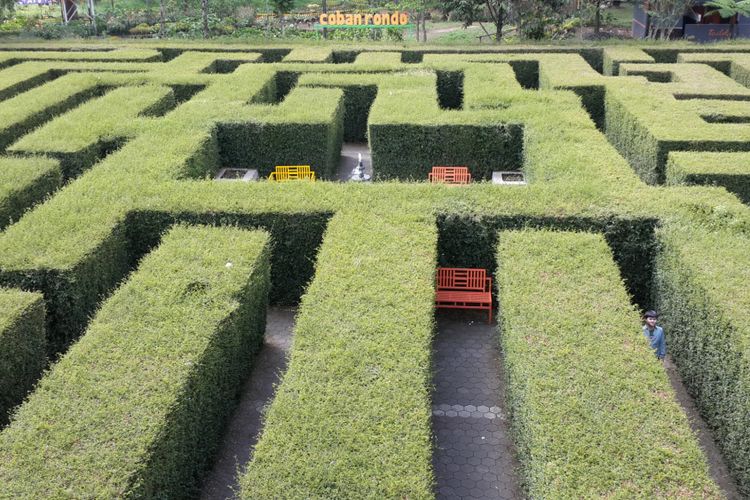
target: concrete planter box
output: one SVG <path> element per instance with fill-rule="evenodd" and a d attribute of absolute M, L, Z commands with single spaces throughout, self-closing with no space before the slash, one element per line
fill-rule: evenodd
<path fill-rule="evenodd" d="M 235 168 L 222 168 L 215 177 L 215 180 L 226 181 L 243 181 L 247 182 L 252 181 L 257 181 L 259 177 L 258 171 L 257 169 Z"/>

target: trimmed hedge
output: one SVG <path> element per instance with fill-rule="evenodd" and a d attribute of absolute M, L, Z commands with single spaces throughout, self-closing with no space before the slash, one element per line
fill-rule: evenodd
<path fill-rule="evenodd" d="M 230 74 L 213 73 L 227 52 L 249 60 L 248 47 L 193 44 L 171 50 L 169 63 L 66 62 L 21 63 L 0 73 L 31 64 L 57 74 L 89 71 L 102 88 L 147 85 L 173 89 L 177 101 L 191 97 L 163 116 L 140 116 L 127 143 L 0 234 L 0 283 L 45 292 L 51 343 L 75 339 L 103 299 L 157 241 L 162 231 L 176 220 L 269 229 L 277 249 L 272 262 L 275 300 L 294 302 L 314 271 L 317 246 L 330 216 L 338 222 L 327 231 L 323 247 L 329 248 L 300 311 L 307 345 L 297 355 L 323 374 L 341 368 L 342 377 L 307 380 L 301 367 L 262 442 L 285 442 L 287 429 L 300 446 L 283 455 L 272 450 L 249 473 L 263 480 L 245 488 L 254 492 L 300 492 L 298 496 L 431 496 L 429 402 L 424 395 L 427 323 L 432 306 L 427 290 L 425 248 L 434 248 L 435 217 L 464 219 L 482 229 L 481 237 L 491 236 L 493 224 L 541 224 L 548 227 L 582 224 L 607 235 L 632 293 L 647 303 L 653 226 L 698 225 L 723 242 L 737 242 L 750 228 L 748 209 L 723 189 L 644 186 L 582 108 L 578 94 L 600 89 L 626 111 L 621 114 L 667 153 L 676 150 L 732 148 L 749 142 L 742 124 L 707 124 L 695 106 L 721 112 L 719 101 L 710 106 L 691 97 L 743 98 L 749 92 L 707 67 L 691 74 L 699 65 L 672 68 L 675 83 L 648 85 L 643 77 L 608 78 L 596 72 L 574 47 L 565 54 L 545 54 L 545 47 L 487 54 L 425 54 L 425 64 L 390 64 L 373 55 L 371 64 L 242 63 Z M 370 95 L 375 96 L 368 119 L 371 127 L 421 127 L 420 138 L 437 130 L 484 130 L 515 127 L 523 132 L 512 149 L 530 184 L 519 188 L 478 183 L 467 187 L 390 183 L 364 184 L 323 182 L 273 183 L 213 182 L 208 178 L 232 158 L 251 158 L 257 145 L 239 137 L 231 143 L 218 139 L 224 126 L 281 131 L 268 140 L 300 141 L 327 166 L 338 162 L 337 123 L 363 136 L 362 120 L 351 127 L 347 110 L 370 107 Z M 402 165 L 444 145 L 403 141 L 387 145 L 385 171 L 422 179 L 423 170 L 400 170 Z M 463 75 L 463 111 L 439 108 L 440 98 L 460 87 L 451 83 L 438 92 L 439 74 Z M 373 392 L 363 371 L 371 358 L 395 368 L 373 374 L 398 373 L 397 382 Z M 708 237 L 695 241 L 695 249 L 744 268 L 741 258 Z M 328 357 L 353 337 L 350 362 Z M 264 54 L 265 61 L 290 53 L 289 47 L 251 49 Z M 713 270 L 691 260 L 689 271 L 710 282 Z M 383 292 L 383 279 L 395 275 L 414 282 L 396 281 L 395 296 Z M 729 297 L 747 295 L 735 284 L 713 284 Z M 312 415 L 318 419 L 296 433 L 297 415 Z M 349 392 L 363 413 L 354 415 L 343 402 Z M 339 433 L 341 422 L 353 421 L 358 434 Z M 750 331 L 740 320 L 744 313 L 732 310 L 739 333 Z M 311 139 L 300 136 L 309 127 L 328 131 Z M 290 463 L 314 479 L 308 482 L 295 478 Z M 419 53 L 402 52 L 402 61 L 419 59 L 429 48 Z M 382 429 L 378 424 L 384 401 L 390 402 Z M 589 112 L 595 116 L 597 94 L 590 93 Z M 624 141 L 641 141 L 640 132 L 627 132 Z M 334 433 L 329 441 L 317 442 L 322 431 Z M 737 301 L 713 304 L 730 310 Z M 157 41 L 147 47 L 180 46 Z M 659 150 L 646 160 L 657 166 Z M 339 465 L 322 467 L 329 456 Z M 295 401 L 299 389 L 310 397 Z M 632 147 L 634 157 L 648 148 Z M 337 251 L 345 256 L 341 264 L 333 256 Z M 361 50 L 350 47 L 346 58 Z M 489 55 L 483 63 L 469 60 Z M 662 105 L 669 113 L 653 112 Z M 381 146 L 371 144 L 376 157 Z M 375 482 L 382 469 L 385 480 Z M 292 152 L 294 145 L 278 144 Z"/>
<path fill-rule="evenodd" d="M 0 288 L 0 428 L 7 423 L 13 407 L 21 402 L 41 374 L 46 361 L 44 320 L 45 312 L 44 303 L 41 294 Z"/>
<path fill-rule="evenodd" d="M 99 86 L 100 80 L 92 74 L 73 74 L 64 76 L 43 85 L 31 92 L 22 94 L 0 103 L 0 149 L 4 149 L 25 134 L 47 121 L 63 113 L 96 96 L 101 95 L 104 89 Z"/>
<path fill-rule="evenodd" d="M 344 114 L 343 119 L 343 140 L 349 142 L 367 142 L 367 123 L 370 109 L 378 92 L 379 75 L 358 73 L 352 74 L 337 74 L 307 73 L 300 76 L 296 83 L 301 87 L 340 87 L 343 91 Z"/>
<path fill-rule="evenodd" d="M 123 137 L 133 136 L 139 128 L 139 115 L 158 114 L 165 109 L 174 106 L 174 94 L 170 88 L 161 86 L 139 86 L 118 88 L 59 117 L 52 122 L 29 134 L 8 148 L 10 152 L 45 153 L 59 159 L 65 178 L 75 177 L 92 165 Z"/>
<path fill-rule="evenodd" d="M 255 123 L 243 121 L 239 123 L 223 122 L 219 127 L 217 136 L 223 164 L 232 167 L 257 168 L 261 177 L 266 177 L 274 170 L 276 165 L 308 164 L 320 179 L 336 178 L 343 136 L 344 107 L 341 91 L 336 89 L 300 89 L 285 100 L 277 109 L 269 106 L 263 111 L 267 112 L 264 123 Z M 308 105 L 314 97 L 317 106 L 299 120 L 295 120 L 292 111 Z M 247 144 L 252 144 L 254 148 L 248 148 Z"/>
<path fill-rule="evenodd" d="M 230 226 L 248 229 L 263 229 L 270 234 L 273 245 L 273 252 L 270 263 L 271 282 L 270 299 L 272 303 L 291 305 L 298 303 L 304 289 L 311 280 L 314 273 L 315 259 L 331 214 L 307 211 L 300 213 L 265 213 L 253 215 L 241 215 L 229 213 L 202 214 L 190 213 L 131 212 L 125 222 L 129 256 L 133 265 L 152 248 L 156 246 L 161 237 L 169 228 L 178 223 Z"/>
<path fill-rule="evenodd" d="M 62 177 L 58 162 L 51 159 L 42 157 L 24 158 L 0 157 L 0 230 L 14 221 L 19 219 L 26 210 L 60 187 L 62 183 Z"/>
<path fill-rule="evenodd" d="M 430 378 L 430 361 L 436 233 L 432 225 L 405 214 L 339 212 L 330 222 L 319 256 L 316 275 L 302 301 L 288 368 L 266 415 L 266 423 L 247 470 L 241 480 L 241 498 L 405 498 L 424 499 L 432 497 Z"/>
<path fill-rule="evenodd" d="M 282 60 L 283 63 L 325 63 L 333 61 L 333 53 L 331 49 L 326 47 L 302 47 L 292 49 Z"/>
<path fill-rule="evenodd" d="M 508 380 L 508 394 L 511 424 L 523 469 L 524 485 L 530 498 L 583 498 L 600 497 L 661 498 L 685 497 L 722 498 L 709 475 L 707 465 L 665 374 L 641 334 L 638 314 L 630 304 L 603 237 L 591 234 L 527 231 L 500 234 L 497 279 L 501 321 L 500 332 Z"/>
<path fill-rule="evenodd" d="M 526 229 L 542 229 L 564 231 L 584 231 L 601 233 L 611 248 L 622 278 L 633 301 L 645 309 L 653 305 L 652 282 L 657 244 L 654 234 L 656 219 L 598 218 L 574 217 L 495 216 L 476 217 L 466 214 L 439 214 L 437 221 L 439 232 L 438 247 L 439 251 L 438 264 L 445 267 L 463 267 L 487 269 L 494 273 L 496 265 L 496 247 L 499 234 L 504 231 Z"/>
<path fill-rule="evenodd" d="M 0 101 L 7 99 L 15 95 L 35 87 L 60 76 L 60 73 L 53 70 L 47 64 L 35 62 L 30 62 L 16 65 L 0 71 Z"/>
<path fill-rule="evenodd" d="M 743 203 L 750 204 L 750 153 L 744 152 L 739 153 L 681 152 L 671 152 L 669 156 L 666 173 L 666 183 L 670 185 L 680 184 L 699 185 L 718 185 L 737 195 Z"/>
<path fill-rule="evenodd" d="M 269 278 L 268 235 L 233 229 L 183 227 L 172 230 L 157 250 L 144 259 L 136 273 L 103 305 L 82 339 L 49 371 L 27 403 L 20 408 L 12 424 L 0 436 L 0 478 L 5 493 L 15 497 L 184 497 L 195 493 L 196 482 L 210 465 L 225 419 L 234 404 L 235 393 L 252 365 L 247 361 L 263 340 Z"/>
<path fill-rule="evenodd" d="M 683 227 L 672 225 L 657 232 L 663 248 L 657 257 L 656 290 L 662 323 L 668 338 L 668 348 L 678 367 L 681 376 L 718 443 L 742 494 L 750 495 L 750 368 L 750 326 L 747 313 L 750 303 L 747 292 L 750 266 L 747 249 L 749 243 L 747 234 L 723 231 L 711 231 L 696 225 Z"/>
<path fill-rule="evenodd" d="M 426 180 L 432 167 L 436 165 L 467 165 L 476 181 L 491 179 L 492 170 L 519 170 L 523 164 L 521 145 L 523 141 L 523 127 L 514 124 L 487 126 L 457 125 L 427 126 L 417 125 L 371 125 L 369 134 L 376 179 L 394 179 Z"/>
<path fill-rule="evenodd" d="M 665 171 L 668 153 L 677 150 L 717 151 L 746 151 L 750 149 L 750 130 L 742 124 L 725 124 L 720 127 L 706 121 L 701 114 L 722 106 L 691 99 L 750 99 L 750 91 L 712 68 L 698 64 L 656 65 L 622 64 L 621 73 L 669 72 L 674 83 L 656 84 L 640 81 L 614 81 L 607 85 L 605 127 L 607 136 L 646 183 L 662 183 L 665 179 Z"/>
<path fill-rule="evenodd" d="M 655 62 L 654 58 L 639 48 L 627 46 L 614 46 L 603 48 L 603 74 L 607 76 L 615 76 L 619 75 L 619 65 L 622 63 L 651 63 Z"/>

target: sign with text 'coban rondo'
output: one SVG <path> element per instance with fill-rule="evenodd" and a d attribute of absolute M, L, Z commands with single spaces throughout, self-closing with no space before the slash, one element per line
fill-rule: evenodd
<path fill-rule="evenodd" d="M 409 14 L 405 12 L 395 11 L 392 12 L 384 11 L 380 13 L 349 13 L 345 14 L 338 11 L 328 13 L 321 13 L 319 17 L 319 22 L 314 25 L 315 29 L 337 28 L 356 29 L 381 28 L 410 28 L 415 25 L 409 24 Z"/>

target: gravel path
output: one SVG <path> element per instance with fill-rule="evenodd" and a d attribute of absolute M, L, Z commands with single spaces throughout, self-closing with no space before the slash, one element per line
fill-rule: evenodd
<path fill-rule="evenodd" d="M 240 401 L 232 417 L 224 437 L 222 445 L 212 471 L 205 481 L 201 496 L 202 500 L 222 500 L 235 498 L 234 492 L 237 488 L 239 475 L 249 461 L 262 427 L 262 410 L 272 399 L 275 385 L 286 367 L 287 355 L 290 348 L 296 308 L 271 307 L 268 311 L 264 343 L 255 360 L 255 364 L 251 374 L 241 392 Z"/>

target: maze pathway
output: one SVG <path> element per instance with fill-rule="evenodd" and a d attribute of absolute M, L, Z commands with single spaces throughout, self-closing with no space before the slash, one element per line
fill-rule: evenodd
<path fill-rule="evenodd" d="M 688 417 L 692 431 L 697 435 L 700 446 L 707 459 L 711 476 L 720 488 L 727 500 L 739 500 L 743 498 L 739 492 L 736 483 L 730 474 L 727 464 L 716 443 L 715 437 L 699 413 L 694 400 L 688 392 L 674 364 L 669 360 L 665 366 L 666 371 L 676 395 L 677 400 Z"/>
<path fill-rule="evenodd" d="M 438 323 L 438 331 L 434 344 L 434 386 L 432 420 L 436 441 L 433 462 L 436 478 L 436 498 L 507 499 L 522 498 L 517 471 L 518 463 L 504 406 L 504 384 L 496 324 L 487 325 L 481 314 L 441 314 Z"/>
<path fill-rule="evenodd" d="M 291 344 L 296 308 L 272 307 L 268 310 L 264 342 L 255 360 L 255 367 L 242 390 L 239 403 L 231 418 L 213 469 L 204 484 L 201 495 L 202 500 L 222 500 L 236 497 L 234 493 L 238 487 L 238 470 L 243 470 L 249 460 L 262 428 L 262 411 L 273 399 L 274 388 L 286 366 L 287 356 Z"/>

